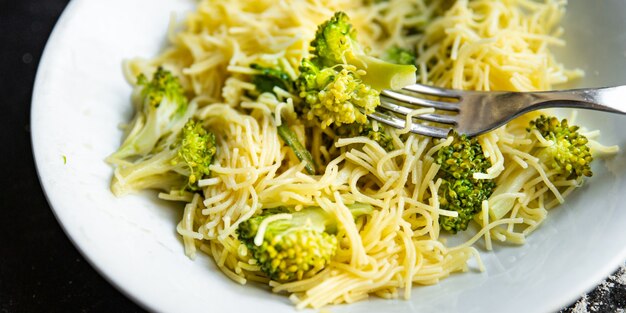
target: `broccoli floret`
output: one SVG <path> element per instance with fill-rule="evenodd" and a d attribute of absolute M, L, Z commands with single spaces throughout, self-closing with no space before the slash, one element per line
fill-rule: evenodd
<path fill-rule="evenodd" d="M 216 140 L 214 134 L 204 129 L 200 123 L 189 120 L 184 126 L 174 143 L 159 151 L 155 151 L 147 156 L 132 163 L 119 166 L 116 170 L 111 187 L 114 193 L 119 196 L 127 193 L 144 189 L 159 189 L 167 191 L 171 188 L 186 188 L 190 190 L 197 190 L 196 181 L 210 175 L 209 167 L 216 152 Z"/>
<path fill-rule="evenodd" d="M 333 124 L 338 125 L 356 123 L 365 124 L 367 120 L 367 114 L 371 114 L 380 103 L 379 94 L 380 90 L 389 88 L 394 90 L 416 82 L 415 66 L 394 64 L 366 55 L 363 49 L 356 40 L 356 32 L 345 13 L 337 12 L 332 18 L 319 26 L 315 38 L 311 43 L 311 58 L 302 60 L 300 67 L 300 75 L 296 81 L 296 86 L 300 97 L 304 99 L 304 106 L 301 110 L 308 120 L 318 120 L 322 129 Z"/>
<path fill-rule="evenodd" d="M 381 58 L 386 61 L 391 63 L 409 65 L 414 65 L 416 61 L 416 57 L 415 53 L 407 49 L 402 48 L 395 46 L 387 50 Z"/>
<path fill-rule="evenodd" d="M 552 141 L 553 145 L 543 148 L 541 152 L 536 154 L 547 166 L 549 170 L 557 170 L 559 175 L 569 179 L 573 179 L 584 176 L 591 177 L 592 173 L 590 165 L 593 159 L 588 145 L 588 141 L 586 137 L 578 133 L 579 126 L 569 126 L 566 118 L 560 121 L 555 117 L 547 117 L 543 115 L 530 123 L 528 130 L 537 129 L 545 139 Z"/>
<path fill-rule="evenodd" d="M 377 58 L 367 55 L 362 46 L 356 41 L 356 31 L 350 23 L 349 17 L 343 12 L 336 12 L 334 16 L 329 20 L 318 26 L 315 38 L 311 43 L 313 50 L 313 54 L 319 63 L 325 67 L 332 67 L 338 64 L 349 64 L 354 66 L 359 70 L 365 71 L 360 78 L 368 85 L 377 90 L 388 89 L 398 89 L 416 82 L 416 67 L 411 65 L 404 65 L 389 63 Z"/>
<path fill-rule="evenodd" d="M 306 279 L 313 276 L 324 268 L 330 263 L 336 252 L 338 244 L 335 234 L 337 230 L 337 223 L 333 216 L 318 207 L 308 207 L 297 211 L 282 207 L 268 210 L 241 223 L 237 229 L 238 238 L 246 246 L 261 269 L 270 279 L 283 282 Z M 354 218 L 370 213 L 374 210 L 371 205 L 356 203 L 348 206 Z M 274 220 L 268 223 L 260 238 L 256 238 L 265 219 L 271 217 L 277 218 L 277 214 L 282 214 L 282 218 Z"/>
<path fill-rule="evenodd" d="M 200 179 L 209 176 L 210 172 L 209 167 L 217 150 L 216 145 L 216 139 L 214 134 L 207 131 L 200 123 L 190 120 L 184 126 L 178 149 L 177 157 L 172 161 L 172 165 L 177 165 L 181 164 L 188 169 L 189 173 L 187 176 L 190 188 Z"/>
<path fill-rule="evenodd" d="M 354 72 L 344 68 L 337 72 L 329 68 L 320 70 L 312 68 L 315 66 L 311 64 L 306 71 L 302 68 L 302 76 L 306 81 L 306 86 L 311 88 L 301 88 L 300 96 L 304 98 L 307 104 L 306 115 L 307 119 L 312 120 L 317 118 L 320 122 L 320 127 L 323 128 L 333 124 L 338 125 L 356 123 L 362 124 L 367 122 L 367 114 L 373 113 L 375 109 L 380 103 L 379 92 L 370 87 L 362 82 Z"/>
<path fill-rule="evenodd" d="M 436 155 L 435 162 L 441 166 L 437 175 L 442 181 L 438 192 L 441 209 L 459 212 L 457 217 L 439 216 L 440 227 L 453 233 L 467 229 L 469 223 L 477 213 L 481 211 L 483 201 L 489 198 L 495 188 L 495 184 L 492 180 L 474 179 L 474 173 L 484 173 L 491 165 L 490 161 L 485 157 L 481 146 L 476 138 L 469 138 L 464 135 L 453 134 L 454 138 L 453 142 L 448 146 L 441 148 Z"/>
<path fill-rule="evenodd" d="M 340 137 L 347 138 L 362 136 L 368 137 L 368 138 L 377 142 L 381 147 L 387 151 L 391 151 L 395 149 L 392 138 L 385 130 L 385 127 L 379 124 L 377 125 L 376 130 L 372 122 L 368 121 L 368 122 L 364 124 L 360 124 L 356 123 L 346 125 L 342 125 L 334 129 L 336 134 Z"/>
<path fill-rule="evenodd" d="M 185 123 L 189 117 L 188 113 L 194 110 L 188 110 L 188 101 L 184 94 L 184 90 L 177 77 L 173 76 L 171 72 L 159 67 L 150 81 L 145 75 L 140 74 L 137 79 L 137 85 L 141 88 L 139 98 L 135 101 L 136 113 L 130 127 L 131 130 L 119 149 L 108 158 L 110 162 L 117 163 L 121 160 L 131 157 L 141 157 L 151 152 L 155 147 L 158 141 L 171 133 L 176 133 Z"/>
<path fill-rule="evenodd" d="M 262 66 L 258 64 L 251 64 L 250 67 L 261 72 L 252 77 L 252 82 L 255 86 L 256 90 L 259 94 L 267 92 L 270 93 L 274 93 L 274 87 L 278 87 L 286 91 L 291 93 L 295 93 L 295 89 L 294 82 L 287 73 L 282 70 L 277 68 L 267 67 Z"/>
<path fill-rule="evenodd" d="M 556 171 L 555 178 L 572 179 L 580 179 L 592 176 L 591 166 L 592 158 L 587 138 L 578 132 L 579 126 L 570 126 L 566 119 L 559 121 L 556 117 L 542 115 L 529 123 L 527 130 L 527 138 L 537 141 L 530 133 L 536 129 L 545 139 L 551 142 L 549 146 L 535 145 L 529 154 L 536 157 L 546 171 Z M 536 168 L 531 165 L 526 168 L 520 168 L 510 174 L 514 179 L 508 179 L 494 190 L 493 197 L 502 194 L 519 192 L 526 183 L 535 178 L 538 173 Z M 504 217 L 513 207 L 516 199 L 506 198 L 491 204 L 490 215 L 496 219 Z"/>

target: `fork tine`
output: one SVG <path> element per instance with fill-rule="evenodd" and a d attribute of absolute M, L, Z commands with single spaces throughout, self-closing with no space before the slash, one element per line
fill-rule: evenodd
<path fill-rule="evenodd" d="M 412 123 L 410 131 L 414 133 L 426 136 L 434 137 L 439 138 L 445 138 L 448 134 L 451 129 L 448 129 L 425 125 L 423 125 L 416 123 Z M 371 117 L 371 118 L 385 124 L 398 128 L 404 128 L 406 121 L 403 119 L 397 117 L 384 114 L 380 112 L 375 112 L 367 116 Z"/>
<path fill-rule="evenodd" d="M 450 111 L 459 111 L 459 106 L 458 104 L 440 101 L 430 100 L 407 95 L 393 91 L 389 90 L 383 90 L 380 95 L 381 95 L 381 100 L 391 99 L 397 101 L 425 107 L 429 107 L 441 110 Z"/>
<path fill-rule="evenodd" d="M 448 115 L 434 114 L 423 114 L 415 116 L 415 118 L 423 120 L 428 121 L 445 124 L 455 125 L 457 124 L 457 120 L 455 116 Z"/>
<path fill-rule="evenodd" d="M 420 115 L 413 116 L 418 119 L 446 124 L 456 124 L 457 120 L 455 116 L 451 115 L 431 114 L 420 114 Z M 381 108 L 397 113 L 404 115 L 410 114 L 413 110 L 413 109 L 403 106 L 387 101 L 381 101 L 379 108 Z"/>
<path fill-rule="evenodd" d="M 406 90 L 427 95 L 459 99 L 462 95 L 456 90 L 439 88 L 431 86 L 420 84 L 415 84 L 413 85 L 406 86 L 402 89 Z"/>

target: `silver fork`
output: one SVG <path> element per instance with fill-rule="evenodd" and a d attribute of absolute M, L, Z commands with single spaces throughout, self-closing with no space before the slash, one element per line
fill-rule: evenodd
<path fill-rule="evenodd" d="M 438 88 L 420 84 L 414 84 L 406 87 L 399 91 L 383 90 L 380 97 L 381 103 L 376 112 L 369 115 L 372 119 L 396 128 L 405 128 L 406 115 L 418 108 L 433 108 L 446 114 L 435 113 L 418 115 L 413 118 L 431 122 L 435 122 L 442 126 L 425 125 L 412 121 L 410 128 L 411 132 L 427 136 L 442 138 L 446 137 L 451 130 L 470 136 L 480 135 L 496 128 L 524 113 L 535 110 L 556 107 L 565 107 L 596 110 L 617 113 L 626 114 L 626 85 L 613 87 L 537 92 L 487 92 L 455 90 Z M 437 97 L 443 100 L 429 100 L 425 96 Z"/>

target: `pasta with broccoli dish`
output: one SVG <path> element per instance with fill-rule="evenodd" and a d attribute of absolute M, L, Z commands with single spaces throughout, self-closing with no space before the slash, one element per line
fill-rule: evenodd
<path fill-rule="evenodd" d="M 169 45 L 155 57 L 125 60 L 123 73 L 134 88 L 131 98 L 136 114 L 126 126 L 122 146 L 106 159 L 115 168 L 110 190 L 120 196 L 146 189 L 157 189 L 159 198 L 184 203 L 183 219 L 175 226 L 183 240 L 185 253 L 192 259 L 199 253 L 209 254 L 224 274 L 237 283 L 258 282 L 269 285 L 274 292 L 287 294 L 297 308 L 356 302 L 372 296 L 409 299 L 413 285 L 432 285 L 454 273 L 469 271 L 468 261 L 475 260 L 479 270 L 484 270 L 479 252 L 501 243 L 523 245 L 528 235 L 539 228 L 549 212 L 592 175 L 593 158 L 616 153 L 619 148 L 598 143 L 599 132 L 575 125 L 575 115 L 563 120 L 546 111 L 529 113 L 488 134 L 473 137 L 452 133 L 445 139 L 436 139 L 385 126 L 367 118 L 379 106 L 381 89 L 398 89 L 416 82 L 454 89 L 530 91 L 547 90 L 585 75 L 581 70 L 564 67 L 551 52 L 551 47 L 564 45 L 559 24 L 567 2 L 558 0 L 459 0 L 283 0 L 231 1 L 203 0 L 180 22 L 173 18 L 168 34 Z M 462 244 L 449 239 L 464 235 Z M 433 111 L 416 107 L 415 114 Z"/>

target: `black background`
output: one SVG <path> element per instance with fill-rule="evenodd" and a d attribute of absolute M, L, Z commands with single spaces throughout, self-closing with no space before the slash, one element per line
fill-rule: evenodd
<path fill-rule="evenodd" d="M 46 41 L 55 23 L 68 1 L 60 0 L 0 0 L 0 95 L 1 103 L 0 160 L 4 169 L 0 181 L 0 312 L 142 312 L 143 310 L 114 288 L 93 269 L 77 251 L 63 232 L 53 215 L 41 189 L 33 162 L 29 128 L 31 92 L 38 63 Z M 615 287 L 606 290 L 598 288 L 588 295 L 589 310 L 597 312 L 615 312 L 626 309 L 626 286 L 614 283 Z M 573 305 L 563 311 L 573 312 Z"/>
<path fill-rule="evenodd" d="M 77 251 L 63 232 L 50 210 L 38 181 L 32 155 L 29 127 L 31 93 L 37 67 L 43 48 L 55 22 L 68 2 L 63 0 L 0 0 L 0 97 L 2 105 L 0 114 L 2 129 L 0 133 L 2 167 L 0 201 L 0 312 L 142 312 L 143 310 L 124 296 L 99 275 Z"/>

